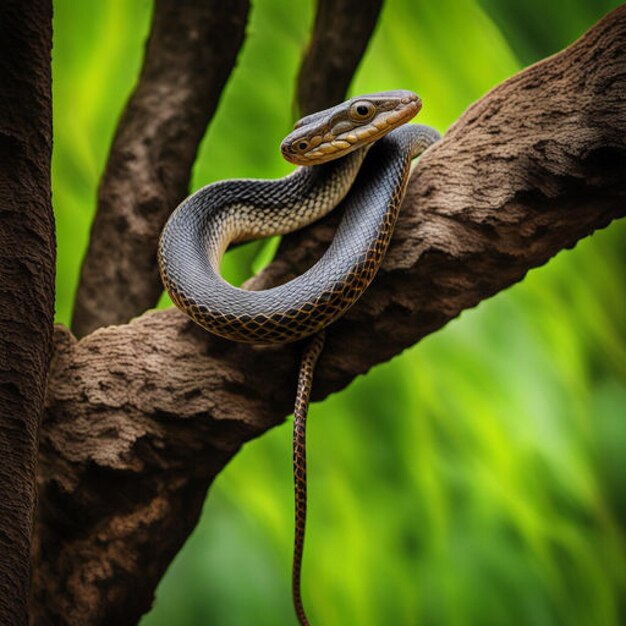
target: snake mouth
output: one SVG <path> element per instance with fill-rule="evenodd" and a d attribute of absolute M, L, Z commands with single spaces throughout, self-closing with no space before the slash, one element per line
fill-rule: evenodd
<path fill-rule="evenodd" d="M 281 145 L 282 156 L 288 161 L 297 165 L 316 165 L 340 158 L 379 139 L 396 128 L 408 122 L 420 111 L 422 104 L 421 99 L 414 93 L 407 91 L 395 91 L 353 98 L 343 104 L 304 118 L 297 123 L 294 131 L 287 136 Z M 359 109 L 361 105 L 371 106 L 374 110 L 371 118 L 363 121 L 351 119 L 350 115 L 352 110 Z"/>

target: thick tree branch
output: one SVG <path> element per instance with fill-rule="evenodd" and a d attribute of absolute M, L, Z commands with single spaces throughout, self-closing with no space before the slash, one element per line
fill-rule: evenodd
<path fill-rule="evenodd" d="M 300 113 L 304 115 L 327 108 L 342 101 L 377 23 L 383 0 L 318 0 L 313 36 L 302 63 L 297 82 L 297 100 Z"/>
<path fill-rule="evenodd" d="M 243 40 L 250 0 L 226 2 L 219 0 L 156 0 L 151 33 L 147 45 L 141 76 L 119 123 L 99 191 L 97 211 L 77 293 L 72 326 L 75 333 L 81 336 L 101 326 L 125 322 L 155 305 L 162 292 L 155 256 L 156 244 L 161 230 L 172 209 L 187 195 L 191 170 L 201 138 L 217 106 L 224 85 L 230 74 Z"/>
<path fill-rule="evenodd" d="M 36 588 L 40 623 L 132 624 L 149 607 L 156 582 L 195 523 L 207 485 L 244 442 L 280 422 L 292 407 L 298 347 L 258 348 L 229 343 L 204 333 L 175 310 L 148 313 L 128 325 L 103 329 L 77 342 L 68 331 L 59 328 L 41 448 L 41 517 Z M 315 383 L 317 400 L 345 386 L 357 375 L 406 348 L 487 297 L 522 279 L 526 272 L 626 212 L 626 6 L 609 15 L 567 50 L 512 77 L 467 110 L 441 142 L 425 154 L 413 175 L 388 257 L 370 289 L 350 312 L 328 331 L 327 347 L 320 360 Z M 332 234 L 324 222 L 286 239 L 278 258 L 254 283 L 258 288 L 285 279 L 312 263 Z"/>
<path fill-rule="evenodd" d="M 31 543 L 36 497 L 36 469 L 39 429 L 43 407 L 52 342 L 54 299 L 55 236 L 50 194 L 50 165 L 52 141 L 51 84 L 50 64 L 52 7 L 49 0 L 9 0 L 0 6 L 0 177 L 0 625 L 20 626 L 28 623 L 27 609 L 30 591 L 31 561 Z"/>

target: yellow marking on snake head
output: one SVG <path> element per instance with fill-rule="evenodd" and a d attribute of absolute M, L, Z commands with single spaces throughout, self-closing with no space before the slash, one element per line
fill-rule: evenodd
<path fill-rule="evenodd" d="M 284 140 L 281 145 L 281 151 L 285 159 L 298 165 L 314 165 L 338 158 L 375 141 L 394 128 L 406 123 L 416 115 L 421 108 L 421 101 L 417 95 L 405 89 L 355 97 L 339 105 L 305 117 L 298 121 L 293 130 Z"/>

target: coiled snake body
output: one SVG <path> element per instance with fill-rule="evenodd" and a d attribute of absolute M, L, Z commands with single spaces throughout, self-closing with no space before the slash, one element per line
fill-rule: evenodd
<path fill-rule="evenodd" d="M 439 138 L 437 131 L 426 126 L 405 125 L 421 108 L 421 100 L 410 91 L 393 91 L 357 97 L 335 107 L 301 119 L 280 146 L 288 161 L 303 165 L 290 175 L 278 180 L 229 180 L 206 186 L 183 201 L 172 214 L 161 235 L 158 257 L 162 280 L 174 303 L 197 323 L 217 335 L 240 342 L 269 344 L 292 342 L 312 336 L 303 353 L 294 412 L 294 470 L 296 497 L 296 526 L 293 571 L 294 601 L 300 624 L 308 624 L 300 597 L 300 574 L 306 511 L 305 425 L 314 366 L 323 345 L 323 329 L 343 314 L 362 294 L 376 274 L 388 246 L 407 183 L 411 161 Z M 340 203 L 344 213 L 332 243 L 320 260 L 304 274 L 282 285 L 262 291 L 248 291 L 228 284 L 218 274 L 221 258 L 230 244 L 294 231 L 321 218 Z"/>

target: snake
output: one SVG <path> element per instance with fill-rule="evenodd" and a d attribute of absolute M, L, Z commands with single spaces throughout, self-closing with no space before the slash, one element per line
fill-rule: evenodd
<path fill-rule="evenodd" d="M 301 626 L 310 625 L 303 604 L 300 587 L 306 518 L 306 422 L 315 366 L 324 346 L 325 328 L 344 314 L 361 296 L 373 280 L 385 256 L 407 186 L 412 161 L 440 138 L 438 131 L 427 126 L 407 123 L 421 110 L 422 102 L 418 95 L 405 89 L 356 96 L 333 107 L 302 117 L 281 143 L 280 150 L 286 160 L 299 166 L 293 173 L 279 179 L 232 179 L 209 184 L 186 198 L 171 214 L 161 234 L 157 254 L 161 279 L 174 304 L 202 328 L 225 339 L 254 344 L 281 344 L 302 341 L 303 346 L 294 407 L 293 452 L 295 523 L 292 575 L 292 593 L 296 615 Z M 334 209 L 341 212 L 341 219 L 329 248 L 311 268 L 286 283 L 256 292 L 231 285 L 220 276 L 221 259 L 231 245 L 292 232 L 317 221 Z"/>

